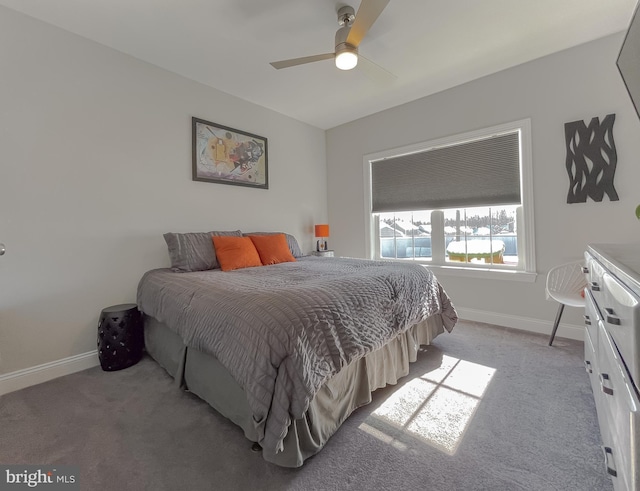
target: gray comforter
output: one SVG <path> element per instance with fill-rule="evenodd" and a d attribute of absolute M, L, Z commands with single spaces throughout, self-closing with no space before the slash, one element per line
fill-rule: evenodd
<path fill-rule="evenodd" d="M 162 322 L 180 335 L 187 346 L 214 355 L 229 371 L 245 392 L 257 426 L 265 429 L 260 445 L 279 451 L 291 420 L 301 418 L 318 389 L 344 366 L 378 348 L 414 324 L 435 314 L 442 315 L 444 325 L 450 332 L 457 319 L 455 310 L 431 271 L 417 264 L 336 258 L 303 257 L 294 262 L 224 272 L 217 270 L 177 274 L 166 268 L 148 271 L 139 282 L 137 301 L 140 310 Z"/>

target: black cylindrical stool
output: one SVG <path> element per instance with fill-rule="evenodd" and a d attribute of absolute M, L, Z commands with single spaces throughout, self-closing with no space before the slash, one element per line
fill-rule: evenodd
<path fill-rule="evenodd" d="M 143 335 L 142 317 L 135 304 L 121 304 L 102 309 L 98 325 L 98 335 L 97 342 L 99 359 L 102 369 L 106 371 L 113 371 L 123 369 L 134 365 L 141 359 L 144 342 Z"/>

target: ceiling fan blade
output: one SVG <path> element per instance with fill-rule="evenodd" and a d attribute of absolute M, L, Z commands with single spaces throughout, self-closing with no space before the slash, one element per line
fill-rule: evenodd
<path fill-rule="evenodd" d="M 304 57 L 286 60 L 279 61 L 270 63 L 273 67 L 277 69 L 281 69 L 295 66 L 329 59 L 335 58 L 335 53 L 326 53 L 322 54 Z"/>
<path fill-rule="evenodd" d="M 371 27 L 388 4 L 390 0 L 363 0 L 356 14 L 355 19 L 346 40 L 347 43 L 357 47 Z"/>

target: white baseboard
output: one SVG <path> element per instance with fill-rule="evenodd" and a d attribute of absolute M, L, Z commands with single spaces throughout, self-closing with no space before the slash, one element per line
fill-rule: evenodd
<path fill-rule="evenodd" d="M 0 376 L 0 396 L 21 389 L 90 368 L 99 365 L 99 361 L 97 350 L 73 356 L 67 358 L 24 369 L 6 374 Z"/>
<path fill-rule="evenodd" d="M 537 319 L 510 315 L 464 308 L 455 307 L 460 319 L 465 319 L 473 321 L 487 323 L 532 332 L 543 334 L 550 336 L 553 326 L 553 319 L 548 321 L 544 321 Z M 577 340 L 584 341 L 584 326 L 560 323 L 557 331 L 556 336 Z"/>

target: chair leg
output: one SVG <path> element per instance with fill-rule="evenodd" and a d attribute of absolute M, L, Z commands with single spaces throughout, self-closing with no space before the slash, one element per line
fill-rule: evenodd
<path fill-rule="evenodd" d="M 561 303 L 560 303 L 558 311 L 556 317 L 554 325 L 549 342 L 549 346 L 551 346 L 557 331 L 559 324 L 565 305 Z"/>

